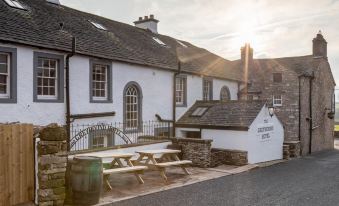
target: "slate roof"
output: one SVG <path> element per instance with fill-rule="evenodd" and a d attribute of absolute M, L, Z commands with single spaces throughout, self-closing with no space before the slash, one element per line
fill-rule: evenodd
<path fill-rule="evenodd" d="M 211 127 L 225 129 L 236 129 L 247 130 L 265 104 L 265 101 L 259 100 L 248 101 L 238 100 L 225 101 L 227 102 L 219 101 L 198 101 L 177 121 L 176 125 L 179 127 L 191 127 L 206 128 Z M 208 107 L 207 111 L 200 117 L 192 116 L 192 113 L 199 107 Z"/>
<path fill-rule="evenodd" d="M 265 82 L 264 77 L 265 77 L 264 73 L 273 73 L 278 66 L 282 70 L 289 70 L 295 73 L 296 77 L 302 75 L 311 76 L 313 71 L 318 67 L 320 63 L 324 59 L 320 58 L 314 58 L 313 55 L 309 55 L 305 56 L 287 57 L 282 58 L 262 59 L 254 59 L 252 64 L 249 68 L 249 80 L 250 84 L 248 88 L 244 88 L 239 92 L 246 93 L 258 93 L 262 92 L 264 84 L 251 84 L 251 81 L 255 79 L 258 80 L 255 82 Z M 237 60 L 233 62 L 235 66 L 241 69 L 241 60 Z"/>
<path fill-rule="evenodd" d="M 182 62 L 182 71 L 192 73 L 233 80 L 237 81 L 241 81 L 241 75 L 237 68 L 233 68 L 233 63 L 204 49 L 195 46 L 187 42 L 182 42 L 189 47 L 186 48 L 179 44 L 176 39 L 165 35 L 155 34 L 150 31 L 146 30 L 98 16 L 73 9 L 62 5 L 60 6 L 48 3 L 44 0 L 18 0 L 28 9 L 26 11 L 9 7 L 3 0 L 0 0 L 0 41 L 12 43 L 17 43 L 44 48 L 70 52 L 72 47 L 72 35 L 77 38 L 77 53 L 95 57 L 144 65 L 151 66 L 158 68 L 172 70 L 177 70 L 177 55 Z M 108 31 L 100 30 L 94 27 L 88 20 L 104 25 Z M 154 41 L 151 37 L 156 37 L 168 45 L 168 47 L 161 46 Z M 64 23 L 63 30 L 60 30 L 60 23 Z"/>

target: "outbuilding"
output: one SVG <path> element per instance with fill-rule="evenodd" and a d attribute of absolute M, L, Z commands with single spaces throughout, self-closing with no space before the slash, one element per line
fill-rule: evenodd
<path fill-rule="evenodd" d="M 265 102 L 260 100 L 246 101 L 198 101 L 176 122 L 176 134 L 180 137 L 192 138 L 213 139 L 212 148 L 248 151 L 248 163 L 257 163 L 275 160 L 283 158 L 283 152 L 284 130 L 282 124 L 274 113 L 274 108 L 268 106 Z"/>

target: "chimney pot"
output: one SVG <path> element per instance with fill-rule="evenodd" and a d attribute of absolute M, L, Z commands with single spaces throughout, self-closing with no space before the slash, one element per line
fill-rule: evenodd
<path fill-rule="evenodd" d="M 144 19 L 147 20 L 148 18 L 148 16 L 145 16 Z"/>
<path fill-rule="evenodd" d="M 154 19 L 154 15 L 152 13 L 150 16 L 150 19 Z"/>
<path fill-rule="evenodd" d="M 141 17 L 139 17 L 139 21 L 142 21 L 144 19 Z"/>

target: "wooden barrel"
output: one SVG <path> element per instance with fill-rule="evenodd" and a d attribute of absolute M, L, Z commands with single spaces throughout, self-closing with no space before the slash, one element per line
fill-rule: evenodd
<path fill-rule="evenodd" d="M 102 159 L 95 157 L 74 157 L 72 166 L 71 167 L 71 180 L 73 205 L 93 205 L 99 202 L 103 182 L 102 173 L 103 170 L 102 165 Z"/>

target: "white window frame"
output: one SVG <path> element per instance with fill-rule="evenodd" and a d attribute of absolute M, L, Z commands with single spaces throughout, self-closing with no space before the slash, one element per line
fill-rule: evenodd
<path fill-rule="evenodd" d="M 109 66 L 107 65 L 94 63 L 92 66 L 92 97 L 94 101 L 97 101 L 108 100 L 108 91 L 109 93 L 108 84 L 108 72 Z M 95 75 L 95 70 L 96 66 L 105 67 L 105 80 L 103 81 L 101 81 L 93 79 L 94 73 Z M 95 94 L 94 90 L 98 90 L 99 89 L 95 86 L 98 81 L 100 83 L 104 82 L 105 84 L 105 89 L 104 87 L 105 94 L 106 95 L 102 97 L 100 96 L 95 96 Z"/>
<path fill-rule="evenodd" d="M 163 41 L 156 37 L 152 37 L 154 38 L 152 39 L 160 45 L 163 46 L 167 46 Z"/>
<path fill-rule="evenodd" d="M 181 76 L 177 77 L 176 78 L 176 82 L 175 80 L 176 86 L 176 95 L 175 97 L 177 107 L 178 105 L 180 106 L 185 105 L 186 87 L 187 81 L 185 77 L 179 77 Z"/>
<path fill-rule="evenodd" d="M 130 85 L 127 89 L 124 95 L 125 95 L 126 100 L 125 104 L 125 114 L 126 120 L 125 118 L 126 127 L 125 125 L 126 130 L 137 130 L 139 127 L 139 111 L 140 113 L 139 106 L 140 108 L 139 95 L 140 95 L 137 87 L 133 85 Z M 133 101 L 128 101 L 131 100 Z"/>
<path fill-rule="evenodd" d="M 102 30 L 107 31 L 107 28 L 102 25 L 102 24 L 94 22 L 95 21 L 91 21 L 89 20 L 90 23 L 98 29 Z"/>
<path fill-rule="evenodd" d="M 44 57 L 38 57 L 38 62 L 39 60 L 40 59 L 52 61 L 50 60 L 55 61 L 55 77 L 53 78 L 49 77 L 39 76 L 37 71 L 37 77 L 36 75 L 37 81 L 37 99 L 40 100 L 57 100 L 59 91 L 58 90 L 59 84 L 58 86 L 59 80 L 59 63 L 57 59 L 50 58 Z M 39 95 L 38 92 L 38 88 L 41 87 L 38 80 L 39 78 L 46 79 L 54 79 L 55 82 L 54 87 L 55 92 L 54 90 L 55 95 Z M 40 69 L 42 70 L 46 68 L 44 66 L 40 67 L 39 68 L 39 64 L 37 67 L 38 71 Z M 42 82 L 42 92 L 44 87 L 43 83 L 43 79 Z M 43 70 L 42 72 L 42 76 L 44 74 Z M 49 67 L 49 71 L 51 68 L 52 67 Z M 47 87 L 49 87 L 48 85 Z"/>
<path fill-rule="evenodd" d="M 92 140 L 92 146 L 93 150 L 95 148 L 100 148 L 107 147 L 108 143 L 108 139 L 107 135 L 97 135 L 99 136 L 94 136 Z M 96 144 L 95 145 L 94 140 L 98 138 L 103 138 L 104 142 L 103 140 L 103 144 Z"/>
<path fill-rule="evenodd" d="M 282 106 L 283 102 L 283 100 L 282 95 L 273 95 L 273 106 Z M 278 104 L 277 101 L 280 101 Z M 278 98 L 279 97 L 281 98 Z"/>
<path fill-rule="evenodd" d="M 10 68 L 11 70 L 10 59 L 10 55 L 7 53 L 0 52 L 1 55 L 6 55 L 7 57 L 7 73 L 0 73 L 0 74 L 8 76 L 6 78 L 6 93 L 4 94 L 0 94 L 0 98 L 5 99 L 9 99 L 11 94 L 10 95 L 11 83 L 11 73 Z"/>
<path fill-rule="evenodd" d="M 212 100 L 213 93 L 212 88 L 213 88 L 213 84 L 212 80 L 208 79 L 203 79 L 203 100 L 206 101 Z"/>

